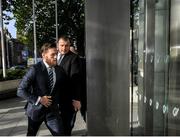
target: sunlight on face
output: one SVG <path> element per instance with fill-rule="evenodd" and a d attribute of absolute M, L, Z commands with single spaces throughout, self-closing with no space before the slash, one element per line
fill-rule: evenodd
<path fill-rule="evenodd" d="M 58 49 L 61 54 L 65 54 L 69 52 L 70 48 L 70 41 L 66 41 L 62 39 L 60 39 L 58 43 Z"/>
<path fill-rule="evenodd" d="M 43 60 L 45 60 L 47 64 L 51 66 L 55 66 L 57 63 L 57 49 L 55 48 L 51 48 L 47 50 L 47 51 L 42 54 Z"/>

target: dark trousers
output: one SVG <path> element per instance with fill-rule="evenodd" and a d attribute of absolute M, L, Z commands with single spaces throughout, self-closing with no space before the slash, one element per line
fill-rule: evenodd
<path fill-rule="evenodd" d="M 68 110 L 67 109 L 62 111 L 61 110 L 61 114 L 63 122 L 64 132 L 65 136 L 71 136 L 71 132 L 74 126 L 74 125 L 76 118 L 76 114 L 77 112 L 73 110 L 74 109 Z"/>
<path fill-rule="evenodd" d="M 40 126 L 42 123 L 44 121 L 47 127 L 53 136 L 59 136 L 64 135 L 64 129 L 62 124 L 62 120 L 60 116 L 55 115 L 51 113 L 52 114 L 46 114 L 45 118 L 43 120 L 39 121 L 35 121 L 31 120 L 32 119 L 28 117 L 28 129 L 27 136 L 36 136 L 37 133 L 40 127 Z"/>

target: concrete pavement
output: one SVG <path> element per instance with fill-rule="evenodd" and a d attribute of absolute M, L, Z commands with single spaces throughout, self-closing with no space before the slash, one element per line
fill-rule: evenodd
<path fill-rule="evenodd" d="M 24 110 L 24 106 L 26 102 L 26 101 L 18 97 L 14 97 L 14 98 L 3 100 L 0 101 L 0 136 L 25 136 L 27 131 L 27 119 Z M 79 112 L 78 111 L 77 116 L 75 126 L 73 129 L 72 135 L 85 135 L 86 133 L 86 124 L 83 120 Z M 38 133 L 38 136 L 52 135 L 46 127 L 44 123 L 43 123 Z"/>

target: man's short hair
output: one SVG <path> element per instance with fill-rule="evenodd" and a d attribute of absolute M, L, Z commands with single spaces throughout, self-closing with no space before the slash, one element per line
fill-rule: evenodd
<path fill-rule="evenodd" d="M 61 35 L 58 40 L 58 43 L 60 39 L 62 39 L 67 42 L 68 41 L 69 41 L 71 46 L 71 38 L 66 35 Z"/>
<path fill-rule="evenodd" d="M 56 43 L 44 43 L 42 47 L 41 48 L 41 54 L 45 52 L 49 49 L 54 48 L 56 48 Z"/>

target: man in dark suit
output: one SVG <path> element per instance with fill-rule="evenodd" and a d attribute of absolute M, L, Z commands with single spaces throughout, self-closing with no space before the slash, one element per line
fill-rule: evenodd
<path fill-rule="evenodd" d="M 80 61 L 78 55 L 77 55 L 70 51 L 70 39 L 66 36 L 62 36 L 59 38 L 58 45 L 58 52 L 59 50 L 58 57 L 58 65 L 62 67 L 65 71 L 67 76 L 68 76 L 68 82 L 69 84 L 67 88 L 67 94 L 68 100 L 65 101 L 67 102 L 62 104 L 64 104 L 62 107 L 62 111 L 61 111 L 63 123 L 64 125 L 65 135 L 71 135 L 72 128 L 74 127 L 75 120 L 77 111 L 80 110 L 81 105 L 80 100 Z"/>
<path fill-rule="evenodd" d="M 87 105 L 87 98 L 86 83 L 86 61 L 85 57 L 80 57 L 81 67 L 81 74 L 80 72 L 81 76 L 80 74 L 81 84 L 81 88 L 80 97 L 81 103 L 81 107 L 80 111 L 83 118 L 86 123 L 86 119 Z"/>
<path fill-rule="evenodd" d="M 42 54 L 42 61 L 32 66 L 23 78 L 19 86 L 17 91 L 17 95 L 27 100 L 27 103 L 25 109 L 26 109 L 26 113 L 28 117 L 28 128 L 27 135 L 30 136 L 35 136 L 37 133 L 41 124 L 44 121 L 47 127 L 53 135 L 64 135 L 64 131 L 62 122 L 62 118 L 61 118 L 58 106 L 58 102 L 60 106 L 62 104 L 56 100 L 60 100 L 63 101 L 64 97 L 64 87 L 66 84 L 66 75 L 64 71 L 61 67 L 57 66 L 57 51 L 56 44 L 54 43 L 46 43 L 42 46 L 41 50 Z M 56 98 L 57 96 L 61 98 Z"/>
<path fill-rule="evenodd" d="M 85 57 L 79 56 L 80 60 L 80 78 L 81 88 L 80 93 L 81 107 L 80 111 L 83 118 L 86 123 L 86 118 L 87 104 L 87 100 L 86 85 L 86 61 Z M 74 47 L 76 46 L 71 45 L 70 47 L 70 51 L 78 55 L 78 52 L 76 48 Z"/>

